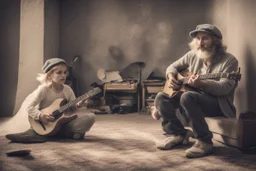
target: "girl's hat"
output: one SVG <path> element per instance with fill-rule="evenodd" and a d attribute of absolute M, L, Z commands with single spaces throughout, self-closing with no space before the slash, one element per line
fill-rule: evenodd
<path fill-rule="evenodd" d="M 43 66 L 42 69 L 43 72 L 46 73 L 49 71 L 55 66 L 59 64 L 63 64 L 67 65 L 66 61 L 60 58 L 50 58 L 52 59 L 48 59 Z"/>

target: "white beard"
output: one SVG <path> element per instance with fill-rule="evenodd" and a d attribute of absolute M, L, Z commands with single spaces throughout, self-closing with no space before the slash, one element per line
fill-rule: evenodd
<path fill-rule="evenodd" d="M 205 50 L 206 51 L 203 51 L 200 49 L 196 51 L 197 56 L 201 59 L 205 60 L 210 59 L 213 55 L 213 53 L 209 51 Z"/>

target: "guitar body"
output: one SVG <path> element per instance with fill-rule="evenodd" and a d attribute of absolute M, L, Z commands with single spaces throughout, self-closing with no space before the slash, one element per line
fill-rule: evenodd
<path fill-rule="evenodd" d="M 77 115 L 69 112 L 69 113 L 66 112 L 67 110 L 68 109 L 76 104 L 81 100 L 84 100 L 94 96 L 100 93 L 101 89 L 97 87 L 91 90 L 83 95 L 67 103 L 66 104 L 66 100 L 60 98 L 55 100 L 50 106 L 41 110 L 47 113 L 51 113 L 55 119 L 54 121 L 44 124 L 40 121 L 35 120 L 29 116 L 29 122 L 34 131 L 40 135 L 50 136 L 54 135 L 59 131 L 62 124 L 69 122 L 77 118 Z"/>
<path fill-rule="evenodd" d="M 39 121 L 34 120 L 33 118 L 29 117 L 29 122 L 32 127 L 36 133 L 37 133 L 40 135 L 51 136 L 56 134 L 60 129 L 61 125 L 70 121 L 71 121 L 77 117 L 77 115 L 69 113 L 63 112 L 65 113 L 61 113 L 53 122 L 49 122 L 46 124 L 44 124 Z M 61 99 L 56 99 L 50 106 L 41 110 L 47 113 L 52 113 L 59 109 L 59 108 L 65 104 L 66 104 L 66 100 L 59 98 Z"/>
<path fill-rule="evenodd" d="M 168 95 L 173 98 L 176 97 L 180 97 L 182 93 L 183 93 L 187 91 L 196 91 L 196 89 L 192 87 L 187 84 L 182 84 L 180 88 L 178 89 L 169 88 L 168 86 L 168 82 L 167 80 L 164 86 L 163 92 L 167 94 Z M 180 81 L 186 77 L 190 76 L 191 75 L 193 74 L 189 72 L 184 72 L 182 73 L 178 73 L 177 76 L 177 80 Z"/>
<path fill-rule="evenodd" d="M 181 94 L 187 91 L 197 91 L 197 89 L 188 85 L 189 76 L 193 74 L 190 72 L 183 72 L 177 74 L 177 78 L 176 79 L 181 82 L 181 85 L 179 89 L 175 90 L 173 88 L 169 88 L 168 85 L 168 81 L 166 81 L 163 91 L 163 92 L 167 94 L 171 97 L 180 97 Z M 238 72 L 226 73 L 209 73 L 201 75 L 199 75 L 198 79 L 201 80 L 212 79 L 216 79 L 225 78 L 233 80 L 238 81 L 241 79 L 240 68 L 239 68 Z"/>

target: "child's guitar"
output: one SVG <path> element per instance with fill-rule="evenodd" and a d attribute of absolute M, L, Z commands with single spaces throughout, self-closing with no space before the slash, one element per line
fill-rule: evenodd
<path fill-rule="evenodd" d="M 60 99 L 56 99 L 50 106 L 41 110 L 41 111 L 45 111 L 47 113 L 52 113 L 52 114 L 55 118 L 55 120 L 46 124 L 42 123 L 41 121 L 37 121 L 32 118 L 29 115 L 29 122 L 35 132 L 41 135 L 51 136 L 55 134 L 60 130 L 60 126 L 63 124 L 68 122 L 76 118 L 77 116 L 78 115 L 66 112 L 67 110 L 68 109 L 75 105 L 78 102 L 83 99 L 87 99 L 96 95 L 100 93 L 101 91 L 101 89 L 97 87 L 93 89 L 81 96 L 68 103 L 66 103 L 66 100 L 61 98 Z"/>

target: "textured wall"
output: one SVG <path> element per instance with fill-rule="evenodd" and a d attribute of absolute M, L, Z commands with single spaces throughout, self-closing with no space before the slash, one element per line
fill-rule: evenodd
<path fill-rule="evenodd" d="M 75 0 L 63 0 L 61 3 L 60 34 L 60 56 L 69 61 L 76 55 L 80 55 L 82 58 L 75 66 L 75 74 L 78 78 L 80 82 L 80 92 L 86 91 L 91 83 L 98 80 L 96 74 L 97 68 L 102 68 L 110 70 L 121 70 L 132 62 L 141 61 L 145 62 L 146 66 L 143 70 L 143 77 L 146 78 L 154 68 L 157 68 L 162 75 L 169 64 L 183 55 L 188 49 L 187 43 L 190 39 L 187 32 L 195 28 L 196 24 L 205 23 L 211 23 L 211 7 L 212 1 L 184 0 L 180 1 L 176 0 L 107 0 L 109 1 L 101 0 Z M 111 56 L 108 50 L 111 46 L 118 47 L 123 55 L 118 59 Z"/>
<path fill-rule="evenodd" d="M 9 1 L 0 1 L 0 32 L 2 36 L 0 42 L 0 59 L 1 77 L 4 81 L 0 90 L 6 101 L 1 101 L 1 116 L 9 115 L 16 100 L 16 111 L 24 98 L 39 84 L 35 79 L 36 75 L 41 69 L 44 59 L 59 55 L 71 63 L 72 58 L 76 55 L 82 56 L 75 64 L 75 75 L 80 81 L 80 94 L 87 90 L 92 82 L 97 81 L 96 71 L 99 67 L 111 70 L 121 70 L 132 62 L 141 61 L 146 62 L 146 67 L 142 70 L 144 79 L 156 67 L 162 75 L 167 65 L 177 59 L 188 50 L 187 44 L 190 40 L 187 33 L 200 23 L 212 23 L 218 25 L 224 35 L 224 41 L 228 46 L 228 50 L 238 58 L 241 67 L 242 77 L 237 90 L 235 101 L 239 113 L 248 110 L 256 111 L 255 100 L 255 60 L 256 52 L 255 37 L 256 24 L 254 8 L 256 7 L 256 1 L 252 0 L 241 1 L 237 0 L 152 0 L 71 0 L 46 0 L 44 13 L 44 0 L 33 0 Z M 112 56 L 107 49 L 113 46 L 120 50 L 122 55 L 118 57 Z M 22 8 L 18 8 L 20 2 Z"/>
<path fill-rule="evenodd" d="M 0 116 L 11 116 L 13 111 L 15 100 L 17 86 L 18 72 L 19 51 L 20 21 L 20 0 L 1 0 L 0 3 L 0 36 L 1 34 L 0 43 L 0 76 L 1 80 L 0 89 L 1 98 L 0 103 Z"/>

